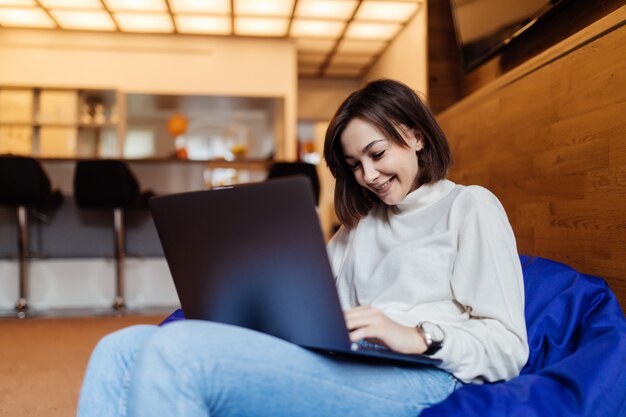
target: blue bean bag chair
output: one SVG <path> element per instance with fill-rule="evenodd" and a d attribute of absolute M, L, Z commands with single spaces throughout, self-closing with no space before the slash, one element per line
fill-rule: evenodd
<path fill-rule="evenodd" d="M 626 417 L 626 320 L 614 295 L 603 279 L 582 274 L 563 264 L 537 257 L 521 256 L 526 294 L 525 314 L 527 323 L 530 352 L 529 359 L 519 376 L 510 381 L 479 385 L 467 385 L 459 389 L 443 402 L 424 411 L 419 417 L 443 417 L 447 416 L 466 417 L 549 417 L 553 416 Z M 177 310 L 161 324 L 185 318 L 182 310 Z"/>

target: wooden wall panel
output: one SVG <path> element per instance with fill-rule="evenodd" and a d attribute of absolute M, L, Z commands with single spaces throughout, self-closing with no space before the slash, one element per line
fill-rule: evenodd
<path fill-rule="evenodd" d="M 460 84 L 462 73 L 459 50 L 456 43 L 456 39 L 449 0 L 427 0 L 428 39 L 428 100 L 430 108 L 436 114 L 458 101 L 461 97 Z"/>
<path fill-rule="evenodd" d="M 528 29 L 504 47 L 496 56 L 469 73 L 460 76 L 459 81 L 461 97 L 468 95 L 501 76 L 505 73 L 599 20 L 623 6 L 625 0 L 569 0 L 550 12 Z M 441 0 L 430 0 L 428 5 L 430 8 L 430 1 L 436 2 Z"/>
<path fill-rule="evenodd" d="M 585 273 L 604 277 L 620 299 L 622 309 L 626 309 L 626 58 L 626 7 L 622 7 L 583 31 L 472 94 L 439 115 L 439 119 L 450 140 L 455 161 L 450 177 L 458 183 L 485 185 L 500 198 L 508 214 L 516 234 L 520 253 L 537 255 L 563 262 Z"/>

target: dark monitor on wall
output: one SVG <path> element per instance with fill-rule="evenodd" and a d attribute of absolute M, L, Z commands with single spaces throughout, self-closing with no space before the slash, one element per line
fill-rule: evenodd
<path fill-rule="evenodd" d="M 457 42 L 461 50 L 463 65 L 466 73 L 471 71 L 492 57 L 514 39 L 548 13 L 554 10 L 568 0 L 450 0 L 452 15 L 455 27 Z"/>

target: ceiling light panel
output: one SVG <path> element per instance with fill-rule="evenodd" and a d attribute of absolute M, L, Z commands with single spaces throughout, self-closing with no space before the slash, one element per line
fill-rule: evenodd
<path fill-rule="evenodd" d="M 302 37 L 330 38 L 335 39 L 339 37 L 343 31 L 345 26 L 345 22 L 326 20 L 313 20 L 297 18 L 292 23 L 290 36 L 297 38 Z"/>
<path fill-rule="evenodd" d="M 389 40 L 395 36 L 399 31 L 401 29 L 402 25 L 398 23 L 366 23 L 353 21 L 348 27 L 344 36 L 348 39 L 358 39 L 377 40 L 382 41 Z"/>
<path fill-rule="evenodd" d="M 0 8 L 0 25 L 8 27 L 19 27 L 42 28 L 54 28 L 56 25 L 48 15 L 41 8 Z"/>
<path fill-rule="evenodd" d="M 115 13 L 114 16 L 122 31 L 137 32 L 155 32 L 162 33 L 173 32 L 173 24 L 169 14 L 161 13 L 140 14 L 136 13 Z"/>
<path fill-rule="evenodd" d="M 294 0 L 234 0 L 234 11 L 236 15 L 259 16 L 267 16 L 286 17 L 292 14 Z"/>
<path fill-rule="evenodd" d="M 334 47 L 337 41 L 333 40 L 319 39 L 315 39 L 297 38 L 296 41 L 297 51 L 305 53 L 329 53 Z"/>
<path fill-rule="evenodd" d="M 230 14 L 231 10 L 230 5 L 230 0 L 169 0 L 170 7 L 174 13 L 193 13 L 216 14 Z"/>
<path fill-rule="evenodd" d="M 216 35 L 231 35 L 231 26 L 230 17 L 186 15 L 175 15 L 176 27 L 179 33 L 184 33 L 207 34 Z"/>
<path fill-rule="evenodd" d="M 36 4 L 34 0 L 0 0 L 0 7 L 4 6 L 19 7 L 23 7 L 36 6 Z"/>
<path fill-rule="evenodd" d="M 103 9 L 102 3 L 98 0 L 39 0 L 39 3 L 46 8 L 67 9 Z"/>
<path fill-rule="evenodd" d="M 383 51 L 387 47 L 388 43 L 384 41 L 363 41 L 355 40 L 343 39 L 339 44 L 337 48 L 337 52 L 343 54 L 377 54 Z"/>
<path fill-rule="evenodd" d="M 347 21 L 353 14 L 358 2 L 353 0 L 300 0 L 297 4 L 295 12 L 295 16 L 299 17 L 316 18 L 331 18 L 345 20 Z"/>
<path fill-rule="evenodd" d="M 120 11 L 144 11 L 157 12 L 168 11 L 164 0 L 104 0 L 109 9 L 115 12 Z"/>
<path fill-rule="evenodd" d="M 87 11 L 83 10 L 79 11 L 59 10 L 52 10 L 50 13 L 63 29 L 86 30 L 113 31 L 117 29 L 112 19 L 106 11 Z"/>
<path fill-rule="evenodd" d="M 379 21 L 400 22 L 405 23 L 417 10 L 420 5 L 416 3 L 404 2 L 382 1 L 363 1 L 355 16 L 355 20 L 368 20 Z"/>
<path fill-rule="evenodd" d="M 289 19 L 269 18 L 257 18 L 237 17 L 235 20 L 235 34 L 246 36 L 264 36 L 279 37 L 286 36 L 289 23 Z"/>

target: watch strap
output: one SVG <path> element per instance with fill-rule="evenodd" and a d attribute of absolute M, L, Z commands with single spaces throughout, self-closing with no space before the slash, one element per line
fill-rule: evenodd
<path fill-rule="evenodd" d="M 434 340 L 433 335 L 426 331 L 423 326 L 424 322 L 421 322 L 416 326 L 423 336 L 427 347 L 427 350 L 422 354 L 427 355 L 432 355 L 439 351 L 442 348 L 443 340 Z M 440 329 L 440 327 L 433 323 L 429 323 L 434 326 Z"/>

